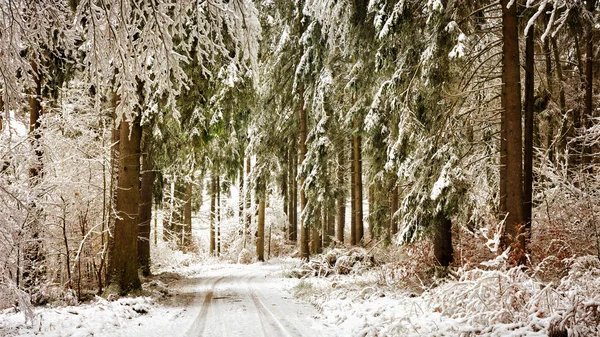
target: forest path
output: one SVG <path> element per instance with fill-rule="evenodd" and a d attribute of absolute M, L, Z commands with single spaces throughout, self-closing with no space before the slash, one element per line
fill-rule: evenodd
<path fill-rule="evenodd" d="M 214 265 L 197 277 L 185 279 L 178 287 L 178 296 L 189 299 L 193 296 L 190 311 L 198 314 L 184 336 L 190 337 L 227 336 L 273 336 L 292 337 L 335 336 L 331 329 L 315 318 L 319 314 L 313 306 L 295 300 L 289 289 L 299 281 L 282 277 L 282 265 L 274 264 L 264 264 L 242 265 Z"/>

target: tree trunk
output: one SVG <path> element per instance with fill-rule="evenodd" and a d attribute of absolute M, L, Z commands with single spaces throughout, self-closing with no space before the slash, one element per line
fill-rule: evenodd
<path fill-rule="evenodd" d="M 258 218 L 258 236 L 256 246 L 256 252 L 258 261 L 264 261 L 264 255 L 265 223 L 265 202 L 264 197 L 259 197 Z"/>
<path fill-rule="evenodd" d="M 593 118 L 595 117 L 593 111 L 593 69 L 594 65 L 593 42 L 593 28 L 594 23 L 590 23 L 587 30 L 586 53 L 586 65 L 585 69 L 586 85 L 584 110 L 584 117 L 586 121 L 585 126 L 590 129 L 594 124 Z M 583 163 L 587 165 L 591 162 L 591 149 L 589 145 L 583 144 Z M 586 8 L 590 13 L 592 18 L 594 12 L 596 0 L 586 0 Z M 586 171 L 591 171 L 586 167 Z"/>
<path fill-rule="evenodd" d="M 146 132 L 144 135 L 142 159 L 142 175 L 140 192 L 139 215 L 138 256 L 138 262 L 143 276 L 150 276 L 150 229 L 152 217 L 152 208 L 154 181 L 154 165 L 149 153 L 150 145 L 150 134 Z"/>
<path fill-rule="evenodd" d="M 552 67 L 550 43 L 550 37 L 546 37 L 543 43 L 543 50 L 545 61 L 545 72 L 547 88 L 547 94 L 551 99 L 553 96 L 553 90 Z M 548 152 L 548 161 L 551 163 L 555 163 L 555 159 L 554 128 L 554 117 L 552 113 L 549 113 L 547 117 L 548 128 L 547 135 L 547 139 L 546 148 Z M 545 15 L 546 28 L 548 25 L 549 15 Z"/>
<path fill-rule="evenodd" d="M 131 123 L 125 120 L 121 122 L 120 131 L 120 162 L 117 189 L 116 211 L 117 215 L 115 223 L 113 251 L 110 255 L 109 267 L 110 271 L 109 288 L 117 287 L 113 290 L 108 291 L 124 294 L 141 288 L 140 280 L 138 276 L 137 243 L 139 219 L 139 209 L 140 185 L 139 181 L 140 175 L 140 144 L 142 131 L 139 114 Z"/>
<path fill-rule="evenodd" d="M 217 207 L 216 214 L 217 218 L 216 225 L 216 238 L 217 252 L 217 256 L 220 256 L 221 250 L 221 193 L 220 195 L 221 189 L 221 183 L 220 176 L 217 176 L 216 193 L 216 201 L 217 205 L 215 206 Z"/>
<path fill-rule="evenodd" d="M 300 125 L 299 140 L 300 144 L 299 145 L 299 163 L 300 167 L 304 163 L 307 151 L 307 147 L 306 143 L 307 137 L 307 121 L 306 112 L 304 108 L 304 98 L 303 100 L 304 90 L 303 85 L 301 85 L 299 94 L 300 100 L 298 108 L 299 112 Z M 310 255 L 309 248 L 309 226 L 303 216 L 301 216 L 300 237 L 300 255 L 302 259 L 309 260 Z M 305 211 L 307 203 L 304 186 L 304 178 L 302 178 L 300 182 L 300 204 L 301 213 Z"/>
<path fill-rule="evenodd" d="M 354 164 L 354 182 L 355 186 L 354 190 L 355 194 L 356 212 L 355 216 L 356 220 L 355 227 L 356 225 L 355 234 L 355 243 L 360 245 L 362 242 L 364 234 L 363 217 L 363 192 L 362 175 L 361 142 L 361 135 L 354 135 L 353 138 Z M 355 129 L 358 129 L 358 121 L 355 119 L 354 123 Z"/>
<path fill-rule="evenodd" d="M 39 219 L 41 212 L 37 206 L 35 197 L 31 207 L 33 215 L 33 220 L 28 223 L 24 248 L 22 280 L 24 288 L 31 297 L 32 303 L 41 303 L 43 295 L 37 289 L 42 281 L 43 273 L 43 268 L 41 268 L 44 258 L 42 251 L 40 234 L 41 226 Z M 30 187 L 35 189 L 35 187 L 40 181 L 42 177 L 43 164 L 42 163 L 43 154 L 41 142 L 40 118 L 42 114 L 41 99 L 42 79 L 36 62 L 32 60 L 31 64 L 35 85 L 32 91 L 29 101 L 29 107 L 30 117 L 29 132 L 31 145 L 34 151 L 34 159 L 32 165 L 29 170 Z M 38 193 L 32 190 L 32 193 L 36 194 Z"/>
<path fill-rule="evenodd" d="M 566 99 L 564 87 L 562 69 L 562 65 L 560 59 L 560 54 L 557 45 L 556 39 L 550 36 L 550 41 L 552 46 L 552 50 L 554 55 L 557 80 L 557 82 L 559 89 L 559 105 L 561 113 L 562 121 L 562 126 L 561 124 L 559 147 L 560 151 L 565 154 L 567 150 L 567 135 L 569 132 L 568 121 L 566 107 Z"/>
<path fill-rule="evenodd" d="M 351 142 L 350 161 L 351 165 L 350 174 L 350 181 L 351 189 L 350 187 L 351 203 L 351 211 L 350 218 L 351 216 L 350 233 L 350 245 L 355 247 L 356 243 L 356 216 L 357 212 L 356 191 L 356 182 L 355 184 L 356 176 L 355 172 L 356 170 L 355 160 L 354 141 L 353 137 L 351 137 Z"/>
<path fill-rule="evenodd" d="M 395 184 L 394 187 L 391 192 L 392 193 L 391 197 L 390 224 L 390 230 L 391 236 L 395 235 L 398 231 L 398 220 L 395 214 L 398 211 L 399 207 L 399 195 L 398 197 L 399 190 L 397 184 Z"/>
<path fill-rule="evenodd" d="M 504 175 L 500 178 L 504 183 L 506 193 L 505 197 L 506 216 L 504 241 L 505 247 L 511 247 L 514 261 L 520 264 L 525 263 L 525 240 L 522 234 L 522 227 L 524 223 L 523 213 L 522 154 L 522 129 L 520 77 L 517 6 L 515 2 L 507 9 L 508 3 L 512 0 L 501 0 L 502 11 L 503 33 L 503 109 L 504 130 L 503 137 L 506 145 L 506 154 Z"/>
<path fill-rule="evenodd" d="M 251 170 L 251 160 L 250 156 L 247 156 L 246 161 L 246 175 L 244 195 L 245 197 L 246 214 L 245 229 L 245 237 L 248 238 L 250 234 L 250 227 L 252 219 L 251 216 L 251 197 L 250 182 L 249 182 Z"/>
<path fill-rule="evenodd" d="M 215 174 L 213 171 L 210 181 L 210 192 L 211 198 L 209 218 L 210 233 L 209 234 L 209 251 L 211 255 L 214 255 L 216 246 L 215 243 L 215 221 L 216 199 L 216 181 Z"/>
<path fill-rule="evenodd" d="M 294 184 L 293 182 L 294 178 L 293 174 L 294 172 L 293 168 L 294 164 L 292 152 L 293 151 L 290 147 L 288 150 L 287 164 L 288 182 L 287 181 L 288 190 L 287 217 L 288 222 L 286 232 L 287 230 L 287 239 L 293 242 L 293 235 L 292 235 L 294 231 L 293 226 L 293 204 L 294 206 L 293 195 Z"/>
<path fill-rule="evenodd" d="M 337 208 L 337 215 L 336 240 L 340 243 L 344 243 L 345 217 L 346 208 L 345 187 L 346 189 L 344 176 L 345 174 L 345 156 L 343 142 L 338 153 L 338 160 L 337 181 L 338 185 Z"/>
<path fill-rule="evenodd" d="M 185 193 L 184 216 L 183 241 L 184 250 L 190 249 L 192 238 L 192 183 L 188 181 L 185 184 Z"/>
<path fill-rule="evenodd" d="M 448 267 L 453 261 L 452 231 L 452 224 L 450 219 L 442 212 L 440 212 L 437 217 L 437 222 L 438 227 L 434 235 L 433 241 L 434 247 L 434 256 L 438 264 L 443 267 Z"/>
<path fill-rule="evenodd" d="M 532 212 L 533 182 L 533 147 L 534 125 L 534 47 L 534 33 L 535 29 L 533 25 L 528 31 L 526 38 L 525 73 L 525 114 L 524 153 L 523 209 L 524 233 L 528 239 L 531 230 Z"/>
<path fill-rule="evenodd" d="M 367 219 L 368 217 L 369 234 L 371 240 L 375 237 L 375 221 L 376 216 L 375 209 L 375 185 L 372 183 L 368 188 L 367 194 L 368 204 L 368 213 Z"/>
<path fill-rule="evenodd" d="M 292 199 L 293 203 L 291 207 L 292 207 L 292 215 L 291 232 L 290 230 L 291 236 L 291 240 L 295 243 L 298 239 L 298 190 L 297 171 L 298 167 L 297 164 L 298 160 L 297 153 L 294 149 L 293 154 L 292 168 L 293 172 L 292 179 L 293 184 L 292 189 Z"/>

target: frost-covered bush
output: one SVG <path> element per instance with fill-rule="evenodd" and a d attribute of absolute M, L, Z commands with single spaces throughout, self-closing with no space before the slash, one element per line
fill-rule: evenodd
<path fill-rule="evenodd" d="M 600 263 L 596 256 L 586 256 L 567 262 L 571 265 L 568 275 L 562 278 L 558 284 L 542 282 L 534 277 L 531 272 L 521 267 L 484 269 L 474 269 L 462 272 L 458 281 L 450 281 L 430 291 L 426 296 L 430 302 L 431 309 L 458 320 L 466 327 L 462 330 L 490 336 L 505 336 L 511 333 L 524 332 L 547 331 L 552 324 L 568 330 L 570 336 L 590 336 L 600 334 Z"/>

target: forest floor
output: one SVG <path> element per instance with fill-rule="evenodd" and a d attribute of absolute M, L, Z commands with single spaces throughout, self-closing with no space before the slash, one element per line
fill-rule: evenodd
<path fill-rule="evenodd" d="M 302 280 L 283 276 L 289 270 L 290 260 L 267 263 L 257 263 L 248 265 L 219 263 L 199 266 L 158 274 L 146 280 L 144 294 L 140 296 L 109 301 L 98 297 L 90 303 L 74 306 L 36 308 L 34 321 L 25 323 L 23 314 L 10 309 L 0 313 L 0 336 L 129 336 L 252 336 L 338 336 L 331 327 L 323 324 L 315 307 L 294 297 L 293 290 Z"/>
<path fill-rule="evenodd" d="M 325 254 L 314 256 L 308 264 L 292 258 L 272 259 L 266 263 L 238 264 L 214 258 L 195 260 L 188 254 L 175 253 L 168 258 L 179 261 L 176 265 L 155 263 L 166 267 L 155 270 L 155 275 L 144 280 L 144 289 L 138 296 L 111 300 L 97 297 L 90 302 L 74 306 L 36 307 L 33 321 L 25 322 L 25 315 L 11 308 L 0 312 L 0 336 L 105 336 L 109 337 L 164 336 L 352 336 L 361 337 L 404 336 L 469 336 L 526 337 L 547 336 L 554 326 L 566 329 L 570 336 L 597 336 L 600 331 L 600 262 L 594 255 L 572 259 L 562 278 L 549 282 L 541 282 L 536 275 L 539 271 L 504 266 L 502 256 L 470 269 L 459 269 L 442 278 L 413 273 L 408 262 L 381 263 L 374 260 L 369 249 L 329 249 Z M 403 261 L 398 257 L 391 260 Z"/>

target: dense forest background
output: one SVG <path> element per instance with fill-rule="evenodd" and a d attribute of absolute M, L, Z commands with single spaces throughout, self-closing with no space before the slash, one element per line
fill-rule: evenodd
<path fill-rule="evenodd" d="M 421 0 L 175 1 L 52 0 L 32 1 L 1 1 L 0 7 L 0 305 L 49 302 L 73 294 L 83 301 L 88 293 L 127 294 L 140 288 L 140 278 L 151 273 L 151 251 L 158 241 L 185 252 L 238 255 L 242 250 L 260 261 L 265 259 L 265 212 L 278 208 L 286 217 L 272 229 L 305 260 L 333 246 L 406 247 L 426 265 L 464 269 L 503 255 L 506 264 L 534 267 L 545 282 L 564 276 L 572 257 L 600 254 L 599 221 L 600 212 L 598 83 L 599 79 L 598 4 L 595 0 L 503 0 L 499 1 Z M 209 247 L 200 245 L 192 230 L 192 215 L 209 202 Z M 237 217 L 236 229 L 222 234 L 222 219 Z M 234 190 L 239 194 L 237 208 L 221 207 Z M 163 231 L 157 232 L 154 222 L 161 213 Z"/>

